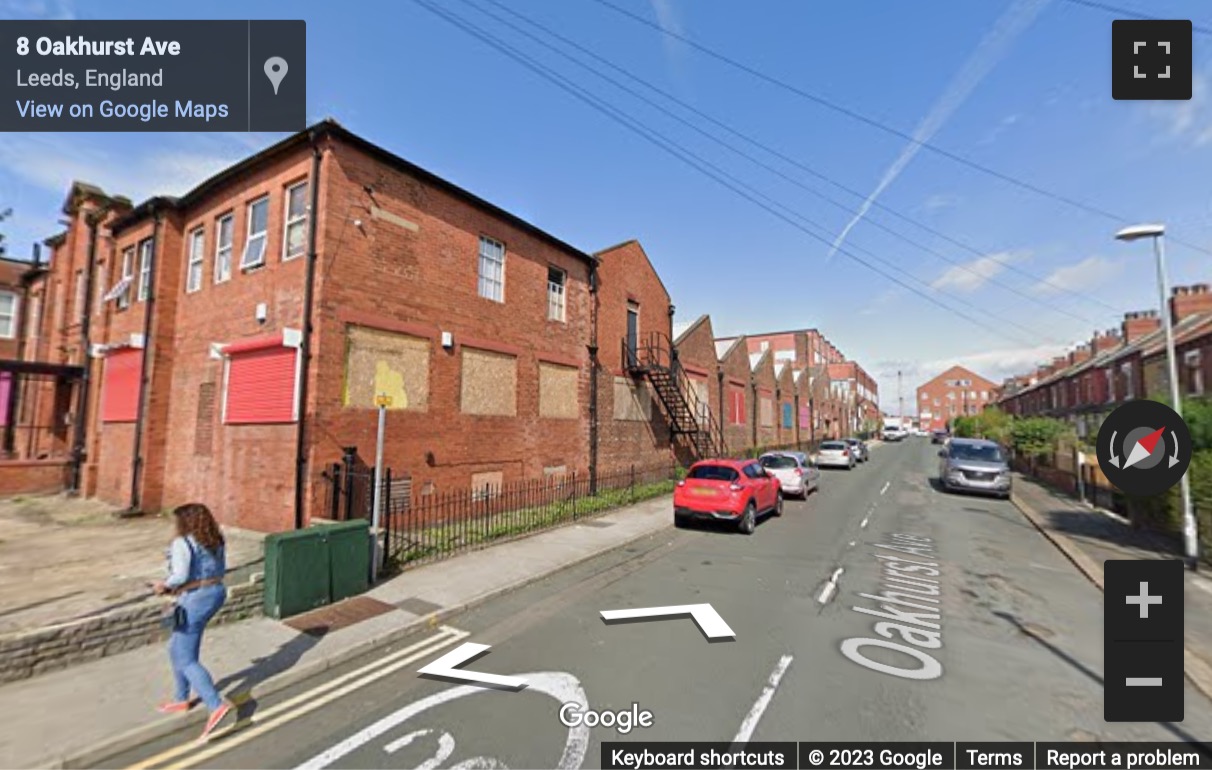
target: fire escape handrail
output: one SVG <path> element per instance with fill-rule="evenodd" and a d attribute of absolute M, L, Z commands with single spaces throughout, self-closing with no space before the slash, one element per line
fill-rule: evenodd
<path fill-rule="evenodd" d="M 670 372 L 676 388 L 686 405 L 697 431 L 706 434 L 708 452 L 723 455 L 726 451 L 723 431 L 711 411 L 709 404 L 704 404 L 693 387 L 685 371 L 676 357 L 672 339 L 661 331 L 654 331 L 647 334 L 642 342 L 638 339 L 633 351 L 626 336 L 622 341 L 623 361 L 634 374 L 660 369 Z"/>

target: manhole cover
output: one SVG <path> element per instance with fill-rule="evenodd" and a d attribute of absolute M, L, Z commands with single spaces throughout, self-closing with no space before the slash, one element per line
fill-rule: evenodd
<path fill-rule="evenodd" d="M 341 601 L 341 602 L 296 616 L 284 621 L 285 625 L 300 632 L 313 636 L 321 636 L 331 632 L 395 610 L 396 606 L 365 596 L 360 596 Z"/>

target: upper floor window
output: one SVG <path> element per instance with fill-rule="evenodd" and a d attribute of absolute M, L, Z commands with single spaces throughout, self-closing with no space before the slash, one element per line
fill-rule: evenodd
<path fill-rule="evenodd" d="M 567 275 L 564 271 L 554 267 L 549 267 L 548 276 L 548 311 L 547 316 L 549 320 L 564 322 L 566 318 L 566 281 Z"/>
<path fill-rule="evenodd" d="M 120 287 L 117 298 L 117 304 L 119 309 L 124 309 L 130 307 L 131 297 L 131 284 L 133 280 L 134 273 L 135 247 L 129 247 L 123 251 L 122 264 L 122 273 L 120 281 L 118 285 Z"/>
<path fill-rule="evenodd" d="M 291 187 L 286 191 L 283 246 L 283 260 L 285 261 L 302 255 L 306 251 L 307 229 L 307 217 L 308 205 L 307 201 L 308 183 L 302 182 Z"/>
<path fill-rule="evenodd" d="M 216 226 L 216 234 L 214 274 L 214 283 L 221 283 L 230 279 L 232 264 L 232 244 L 234 221 L 233 214 L 227 214 L 218 219 Z"/>
<path fill-rule="evenodd" d="M 499 302 L 504 302 L 504 272 L 505 250 L 503 243 L 481 235 L 479 245 L 478 292 L 480 297 Z"/>
<path fill-rule="evenodd" d="M 240 265 L 242 269 L 250 269 L 264 264 L 266 247 L 269 204 L 269 196 L 264 196 L 248 205 L 247 224 L 247 237 L 242 258 Z"/>
<path fill-rule="evenodd" d="M 763 353 L 769 349 L 769 341 L 761 341 L 760 345 L 760 349 Z"/>
<path fill-rule="evenodd" d="M 151 288 L 151 275 L 153 252 L 153 238 L 144 239 L 139 245 L 140 255 L 140 269 L 138 283 L 138 292 L 137 297 L 139 301 L 144 301 L 148 298 Z"/>
<path fill-rule="evenodd" d="M 9 291 L 0 291 L 0 338 L 13 339 L 16 335 L 18 299 L 16 293 Z"/>
<path fill-rule="evenodd" d="M 1204 382 L 1201 349 L 1186 351 L 1183 356 L 1183 362 L 1186 373 L 1187 391 L 1189 395 L 1200 396 L 1204 394 Z"/>
<path fill-rule="evenodd" d="M 189 254 L 188 258 L 186 291 L 191 293 L 200 290 L 203 277 L 204 251 L 204 240 L 205 230 L 200 227 L 191 232 L 189 240 Z"/>

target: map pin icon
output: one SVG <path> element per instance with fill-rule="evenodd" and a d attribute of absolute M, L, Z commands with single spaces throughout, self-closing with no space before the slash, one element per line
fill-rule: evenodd
<path fill-rule="evenodd" d="M 288 64 L 283 58 L 274 56 L 267 59 L 264 65 L 264 70 L 274 89 L 275 95 L 277 95 L 280 83 L 286 75 L 288 70 Z"/>

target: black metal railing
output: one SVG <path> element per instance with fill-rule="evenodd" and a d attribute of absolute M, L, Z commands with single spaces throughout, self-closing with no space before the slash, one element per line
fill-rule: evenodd
<path fill-rule="evenodd" d="M 594 516 L 608 510 L 671 492 L 682 470 L 673 464 L 642 469 L 633 467 L 598 474 L 594 485 L 587 473 L 572 473 L 540 479 L 474 488 L 416 494 L 409 485 L 408 494 L 397 494 L 390 476 L 386 474 L 382 526 L 388 572 L 409 568 Z"/>
<path fill-rule="evenodd" d="M 647 377 L 665 408 L 674 434 L 685 439 L 698 459 L 726 454 L 727 450 L 723 431 L 707 403 L 700 399 L 688 375 L 680 364 L 671 337 L 656 330 L 633 342 L 627 338 L 622 339 L 622 357 L 630 373 Z"/>

